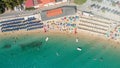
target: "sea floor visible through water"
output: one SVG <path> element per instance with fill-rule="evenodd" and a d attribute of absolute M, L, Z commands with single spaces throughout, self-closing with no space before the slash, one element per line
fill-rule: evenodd
<path fill-rule="evenodd" d="M 108 43 L 104 43 L 94 40 L 84 39 L 81 37 L 79 37 L 79 42 L 77 42 L 75 41 L 76 37 L 74 37 L 67 35 L 56 34 L 54 35 L 49 35 L 43 34 L 45 35 L 40 35 L 36 36 L 32 35 L 27 36 L 23 36 L 15 38 L 14 36 L 12 37 L 4 38 L 0 38 L 0 68 L 120 68 L 120 51 L 119 49 L 107 44 Z M 76 50 L 79 46 L 82 50 L 80 51 Z M 46 43 L 45 38 L 48 37 L 49 37 L 49 39 Z"/>

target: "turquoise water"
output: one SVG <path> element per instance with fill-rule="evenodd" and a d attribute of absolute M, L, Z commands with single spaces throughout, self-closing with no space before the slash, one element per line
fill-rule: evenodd
<path fill-rule="evenodd" d="M 4 38 L 0 38 L 0 68 L 120 68 L 120 52 L 119 48 L 116 48 L 112 46 L 105 43 L 102 43 L 98 41 L 92 40 L 86 40 L 82 38 L 78 38 L 80 39 L 78 43 L 75 42 L 75 37 L 68 36 L 66 35 L 64 36 L 60 35 L 56 35 L 52 36 L 48 35 L 44 34 L 46 35 L 30 36 L 31 35 L 27 36 L 18 37 L 16 41 L 14 37 Z M 82 49 L 82 51 L 77 51 L 76 49 L 77 47 L 81 47 Z M 45 42 L 45 38 L 48 36 L 49 37 L 49 41 L 47 42 Z M 39 43 L 39 42 L 42 44 L 35 44 L 36 42 Z M 29 46 L 31 45 L 39 45 L 37 46 Z M 6 48 L 5 46 L 6 44 Z M 24 47 L 21 47 L 22 46 Z"/>

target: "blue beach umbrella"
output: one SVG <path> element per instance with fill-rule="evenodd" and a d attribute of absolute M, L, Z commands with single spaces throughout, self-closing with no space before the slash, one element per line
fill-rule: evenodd
<path fill-rule="evenodd" d="M 69 23 L 67 23 L 67 26 L 71 26 L 71 24 Z"/>

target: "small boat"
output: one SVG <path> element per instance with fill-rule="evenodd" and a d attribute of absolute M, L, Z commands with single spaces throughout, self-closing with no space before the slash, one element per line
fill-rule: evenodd
<path fill-rule="evenodd" d="M 80 47 L 77 48 L 78 51 L 82 51 L 82 48 Z"/>
<path fill-rule="evenodd" d="M 48 36 L 45 40 L 47 42 L 49 40 Z"/>

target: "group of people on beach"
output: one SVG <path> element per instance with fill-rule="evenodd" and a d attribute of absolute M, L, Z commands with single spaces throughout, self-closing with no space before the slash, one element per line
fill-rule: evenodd
<path fill-rule="evenodd" d="M 72 16 L 67 16 L 55 19 L 49 20 L 50 21 L 46 21 L 42 22 L 44 23 L 44 31 L 46 32 L 48 30 L 53 30 L 57 29 L 61 31 L 65 31 L 74 32 L 76 34 L 77 33 L 77 29 L 79 24 L 77 23 L 81 22 L 80 15 L 70 15 Z M 117 24 L 115 28 L 113 28 L 109 27 L 109 29 L 104 31 L 107 31 L 103 34 L 107 37 L 113 39 L 119 39 L 120 37 L 120 29 Z M 105 25 L 101 27 L 106 27 L 106 25 Z M 111 25 L 107 25 L 110 26 L 114 24 L 109 24 Z M 95 23 L 94 25 L 96 25 Z"/>
<path fill-rule="evenodd" d="M 73 15 L 75 16 L 68 16 L 56 19 L 48 21 L 45 21 L 44 24 L 44 31 L 46 32 L 48 30 L 56 30 L 65 31 L 74 32 L 76 35 L 77 31 L 77 24 L 75 22 L 79 21 L 79 16 Z"/>
<path fill-rule="evenodd" d="M 115 39 L 116 40 L 120 38 L 120 25 L 112 24 L 110 27 L 110 28 L 106 34 L 108 38 Z"/>

